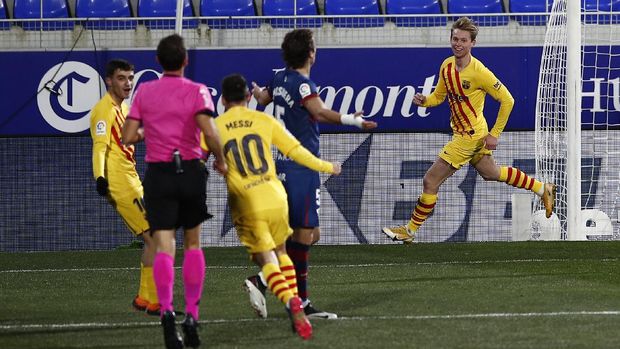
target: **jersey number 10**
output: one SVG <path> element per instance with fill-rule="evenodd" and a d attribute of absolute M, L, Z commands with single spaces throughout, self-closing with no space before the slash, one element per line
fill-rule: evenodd
<path fill-rule="evenodd" d="M 236 166 L 243 177 L 249 176 L 247 170 L 252 174 L 256 175 L 265 174 L 268 170 L 268 164 L 265 156 L 261 137 L 257 134 L 246 134 L 241 140 L 241 148 L 243 151 L 243 157 L 245 160 L 245 165 L 241 155 L 239 143 L 237 139 L 230 139 L 224 146 L 224 152 L 227 157 L 229 152 L 232 152 L 233 158 Z M 251 143 L 254 143 L 254 147 L 259 160 L 258 162 L 260 166 L 255 166 L 254 156 L 251 150 Z"/>

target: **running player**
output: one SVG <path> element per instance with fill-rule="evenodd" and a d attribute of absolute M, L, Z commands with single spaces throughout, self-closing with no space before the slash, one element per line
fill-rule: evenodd
<path fill-rule="evenodd" d="M 304 339 L 309 339 L 312 334 L 312 328 L 304 312 L 302 301 L 298 296 L 295 271 L 293 263 L 287 254 L 285 243 L 292 231 L 288 223 L 288 207 L 285 189 L 276 175 L 275 166 L 271 153 L 271 144 L 275 145 L 281 153 L 299 164 L 317 171 L 340 174 L 340 164 L 322 161 L 306 149 L 271 116 L 247 108 L 247 102 L 251 96 L 245 79 L 240 75 L 231 75 L 224 79 L 222 85 L 222 95 L 223 103 L 227 111 L 216 119 L 216 124 L 220 133 L 229 170 L 226 178 L 229 194 L 229 204 L 233 220 L 240 240 L 247 249 L 254 261 L 261 267 L 267 286 L 278 299 L 285 304 L 290 314 L 294 330 Z"/>
<path fill-rule="evenodd" d="M 488 181 L 497 181 L 528 190 L 541 197 L 545 207 L 547 219 L 551 216 L 554 206 L 556 187 L 553 183 L 543 183 L 525 174 L 517 168 L 497 166 L 491 152 L 496 149 L 499 137 L 505 126 L 514 103 L 514 99 L 508 90 L 493 73 L 471 54 L 478 32 L 476 25 L 468 17 L 461 17 L 453 24 L 450 37 L 453 56 L 445 59 L 440 68 L 438 85 L 431 95 L 416 94 L 413 101 L 417 106 L 432 107 L 441 104 L 447 96 L 451 112 L 450 120 L 453 133 L 452 140 L 446 144 L 440 152 L 438 157 L 423 177 L 423 191 L 411 216 L 410 221 L 406 225 L 382 229 L 383 233 L 395 241 L 406 243 L 413 242 L 416 232 L 433 210 L 436 203 L 438 190 L 442 183 L 464 165 L 468 163 L 475 167 L 479 175 Z M 484 102 L 487 93 L 501 104 L 493 128 L 489 131 L 483 112 Z"/>

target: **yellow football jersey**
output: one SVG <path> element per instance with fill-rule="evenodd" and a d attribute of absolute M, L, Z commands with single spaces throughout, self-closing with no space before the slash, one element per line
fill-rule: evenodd
<path fill-rule="evenodd" d="M 129 108 L 123 103 L 118 106 L 107 92 L 104 97 L 95 105 L 91 112 L 90 121 L 90 132 L 93 143 L 92 162 L 94 178 L 105 177 L 109 182 L 109 189 L 112 196 L 119 197 L 129 193 L 128 188 L 139 186 L 141 191 L 141 183 L 136 172 L 135 149 L 133 145 L 124 145 L 121 141 L 121 131 Z"/>
<path fill-rule="evenodd" d="M 285 189 L 276 174 L 271 149 L 271 144 L 275 145 L 283 155 L 288 155 L 297 162 L 314 170 L 325 172 L 333 172 L 332 164 L 319 159 L 314 156 L 308 151 L 276 120 L 270 115 L 244 107 L 236 106 L 216 118 L 215 122 L 219 132 L 224 151 L 226 162 L 229 168 L 226 178 L 229 194 L 229 203 L 233 216 L 243 213 L 260 211 L 287 206 Z"/>
<path fill-rule="evenodd" d="M 490 132 L 493 136 L 498 137 L 503 130 L 506 124 L 514 103 L 514 99 L 508 90 L 495 76 L 492 72 L 473 56 L 470 63 L 460 72 L 456 70 L 455 57 L 451 56 L 445 60 L 440 67 L 438 83 L 434 91 L 426 100 L 423 106 L 432 107 L 442 103 L 447 96 L 451 112 L 451 126 L 455 134 L 479 134 L 486 135 L 488 131 L 488 125 L 483 113 L 485 97 L 487 93 L 501 104 L 494 127 Z"/>

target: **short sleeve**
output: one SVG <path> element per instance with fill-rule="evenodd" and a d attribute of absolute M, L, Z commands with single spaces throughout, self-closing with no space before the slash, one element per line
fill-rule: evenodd
<path fill-rule="evenodd" d="M 198 94 L 197 98 L 195 100 L 194 110 L 194 114 L 202 113 L 213 116 L 215 110 L 213 101 L 209 89 L 203 84 L 199 85 Z"/>
<path fill-rule="evenodd" d="M 304 79 L 300 84 L 298 90 L 302 106 L 307 100 L 311 99 L 318 96 L 318 90 L 316 84 L 312 81 L 308 79 Z"/>

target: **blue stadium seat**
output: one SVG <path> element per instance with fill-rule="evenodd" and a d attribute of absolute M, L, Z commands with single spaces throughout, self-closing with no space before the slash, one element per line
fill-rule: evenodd
<path fill-rule="evenodd" d="M 510 9 L 510 13 L 543 13 L 551 11 L 553 0 L 511 0 L 509 5 Z M 546 25 L 547 20 L 548 16 L 542 15 L 534 15 L 530 16 L 514 16 L 513 18 L 522 25 Z"/>
<path fill-rule="evenodd" d="M 162 0 L 139 0 L 138 5 L 138 17 L 176 17 L 176 1 Z M 175 20 L 148 20 L 144 21 L 147 27 L 153 29 L 173 29 L 175 25 Z M 184 0 L 183 11 L 183 16 L 186 17 L 196 17 L 195 16 L 192 4 L 190 0 Z M 198 28 L 198 19 L 189 19 L 181 21 L 183 28 Z"/>
<path fill-rule="evenodd" d="M 440 0 L 386 0 L 386 14 L 443 14 L 442 7 Z M 410 27 L 446 26 L 447 21 L 446 16 L 440 17 L 411 17 L 407 18 L 399 17 L 392 18 L 392 20 L 397 26 Z"/>
<path fill-rule="evenodd" d="M 253 0 L 201 0 L 200 5 L 200 10 L 201 16 L 243 16 L 252 17 L 257 15 L 256 8 Z M 233 29 L 256 28 L 260 27 L 260 21 L 257 19 L 207 19 L 208 26 L 212 29 Z"/>
<path fill-rule="evenodd" d="M 264 16 L 290 16 L 294 15 L 293 1 L 289 0 L 263 0 L 262 10 Z M 291 28 L 295 26 L 299 28 L 313 28 L 322 26 L 322 19 L 317 17 L 318 18 L 308 18 L 298 19 L 294 22 L 290 19 L 271 19 L 270 22 L 272 27 L 277 28 Z M 297 0 L 297 15 L 318 15 L 318 8 L 316 0 Z"/>
<path fill-rule="evenodd" d="M 378 15 L 381 13 L 379 4 L 377 0 L 325 0 L 325 15 Z M 380 27 L 384 25 L 384 18 L 358 18 L 353 17 L 349 18 L 335 18 L 331 19 L 335 27 L 359 28 L 368 27 Z"/>
<path fill-rule="evenodd" d="M 41 15 L 41 4 L 40 0 L 15 0 L 14 5 L 13 18 L 18 19 L 59 18 L 69 18 L 69 8 L 67 0 L 46 0 L 42 2 L 42 9 L 43 13 Z M 42 28 L 44 30 L 62 30 L 73 29 L 74 25 L 73 21 L 40 21 L 38 22 L 21 22 L 22 28 L 25 30 L 38 30 Z"/>
<path fill-rule="evenodd" d="M 595 12 L 599 11 L 604 12 L 609 12 L 613 11 L 620 12 L 620 0 L 581 0 L 581 7 L 584 12 Z M 620 23 L 620 15 L 616 14 L 611 15 L 609 14 L 585 14 L 582 19 L 586 24 L 616 24 Z"/>
<path fill-rule="evenodd" d="M 489 13 L 504 13 L 503 0 L 448 0 L 448 13 L 455 14 L 466 14 Z M 509 20 L 508 16 L 470 16 L 471 19 L 475 21 L 478 26 L 491 26 L 504 25 L 508 24 Z"/>
<path fill-rule="evenodd" d="M 4 0 L 0 0 L 0 19 L 8 19 L 8 14 L 7 7 Z M 10 29 L 10 24 L 7 22 L 3 22 L 1 23 L 0 24 L 0 30 L 6 30 Z"/>
<path fill-rule="evenodd" d="M 133 17 L 132 10 L 128 0 L 76 0 L 76 17 L 81 18 L 129 18 Z M 84 22 L 85 27 L 89 29 L 98 29 L 103 30 L 107 29 L 111 30 L 120 29 L 135 29 L 137 24 L 137 20 L 97 20 Z"/>

